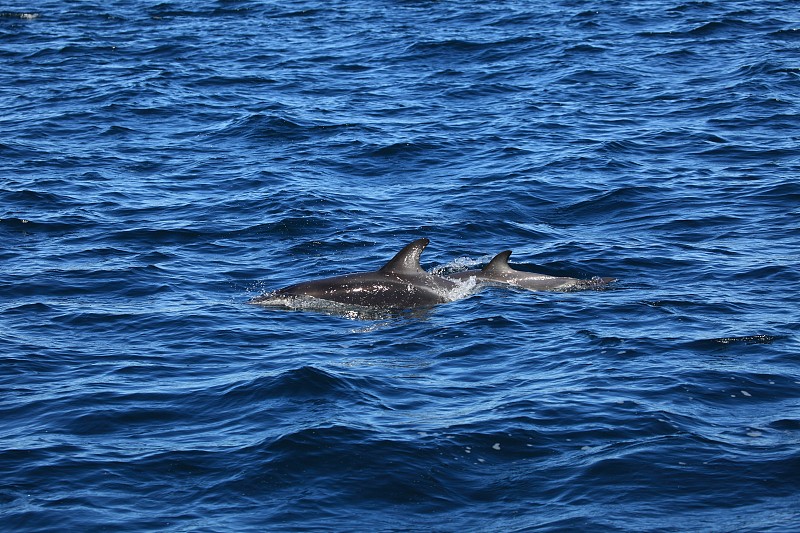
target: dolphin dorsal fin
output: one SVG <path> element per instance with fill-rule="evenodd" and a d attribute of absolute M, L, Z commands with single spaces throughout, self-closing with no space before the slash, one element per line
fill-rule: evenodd
<path fill-rule="evenodd" d="M 496 273 L 496 274 L 512 272 L 514 270 L 508 265 L 508 260 L 512 252 L 511 250 L 506 250 L 498 254 L 491 260 L 489 264 L 482 269 L 482 272 L 487 273 Z"/>
<path fill-rule="evenodd" d="M 429 239 L 425 238 L 421 238 L 412 242 L 406 246 L 378 271 L 388 273 L 404 273 L 408 274 L 415 273 L 425 273 L 420 265 L 420 257 L 422 252 L 429 243 Z"/>

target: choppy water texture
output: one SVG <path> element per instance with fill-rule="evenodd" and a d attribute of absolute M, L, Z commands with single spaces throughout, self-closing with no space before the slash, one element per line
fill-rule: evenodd
<path fill-rule="evenodd" d="M 22 531 L 244 531 L 277 530 L 396 531 L 793 531 L 800 520 L 800 395 L 798 294 L 800 290 L 800 11 L 795 1 L 569 1 L 545 2 L 321 1 L 12 2 L 0 12 L 0 508 L 4 528 Z M 537 293 L 493 288 L 425 312 L 377 320 L 248 306 L 250 296 L 299 281 L 379 267 L 406 243 L 423 236 L 432 240 L 422 259 L 426 269 L 474 268 L 508 247 L 516 268 L 573 277 L 612 276 L 620 280 L 608 291 Z"/>

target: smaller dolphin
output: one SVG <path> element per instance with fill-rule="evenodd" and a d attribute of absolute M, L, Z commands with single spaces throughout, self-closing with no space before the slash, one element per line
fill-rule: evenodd
<path fill-rule="evenodd" d="M 453 300 L 448 293 L 460 289 L 461 285 L 453 281 L 425 272 L 420 265 L 420 256 L 430 239 L 422 238 L 409 243 L 378 271 L 350 274 L 300 283 L 267 293 L 252 299 L 249 303 L 271 306 L 285 306 L 292 307 L 297 298 L 308 297 L 350 305 L 374 308 L 391 309 L 407 309 L 431 306 Z"/>
<path fill-rule="evenodd" d="M 557 277 L 512 269 L 508 263 L 512 250 L 506 250 L 498 254 L 481 270 L 470 270 L 451 274 L 447 277 L 460 281 L 465 281 L 474 276 L 477 282 L 490 284 L 509 285 L 535 291 L 547 291 L 551 290 L 568 291 L 600 288 L 615 280 L 614 278 L 602 278 L 596 277 L 589 280 L 584 280 L 568 277 Z"/>

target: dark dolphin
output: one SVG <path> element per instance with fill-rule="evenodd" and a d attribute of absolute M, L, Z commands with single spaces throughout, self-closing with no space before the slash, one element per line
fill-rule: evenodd
<path fill-rule="evenodd" d="M 568 277 L 557 277 L 512 269 L 507 261 L 512 253 L 509 249 L 498 254 L 481 270 L 470 270 L 452 274 L 447 277 L 463 282 L 474 277 L 477 282 L 484 283 L 508 285 L 538 291 L 545 291 L 552 290 L 565 291 L 600 288 L 614 280 L 614 278 L 602 278 L 596 277 L 589 280 L 584 280 Z"/>
<path fill-rule="evenodd" d="M 431 306 L 453 300 L 448 293 L 460 288 L 459 283 L 425 272 L 420 265 L 420 257 L 423 250 L 429 243 L 429 239 L 423 238 L 414 241 L 405 247 L 380 269 L 373 272 L 355 273 L 300 283 L 267 293 L 252 299 L 249 303 L 271 306 L 284 306 L 293 307 L 298 298 L 309 297 L 350 305 L 374 308 L 397 309 L 407 309 Z"/>

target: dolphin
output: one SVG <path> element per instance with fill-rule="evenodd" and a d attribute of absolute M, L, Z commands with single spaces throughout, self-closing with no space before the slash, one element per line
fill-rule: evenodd
<path fill-rule="evenodd" d="M 421 238 L 408 244 L 380 269 L 372 272 L 355 273 L 300 283 L 276 290 L 251 299 L 249 303 L 271 306 L 283 306 L 292 307 L 298 298 L 308 297 L 350 305 L 374 308 L 393 309 L 407 309 L 431 306 L 453 300 L 448 293 L 461 288 L 461 284 L 426 272 L 420 267 L 420 255 L 429 242 L 428 238 Z"/>
<path fill-rule="evenodd" d="M 584 280 L 568 277 L 557 277 L 512 269 L 508 263 L 512 250 L 506 250 L 498 254 L 481 270 L 469 270 L 451 274 L 447 277 L 462 282 L 474 277 L 477 282 L 490 284 L 507 285 L 537 291 L 547 291 L 552 290 L 565 291 L 600 288 L 615 280 L 614 278 L 604 278 L 596 277 L 589 280 Z"/>

